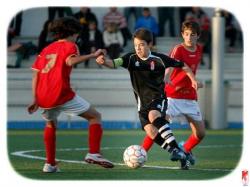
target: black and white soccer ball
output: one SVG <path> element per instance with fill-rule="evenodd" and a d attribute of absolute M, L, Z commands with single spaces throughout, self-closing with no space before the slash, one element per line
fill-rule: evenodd
<path fill-rule="evenodd" d="M 139 145 L 132 145 L 128 147 L 124 150 L 123 159 L 126 165 L 131 168 L 135 169 L 143 166 L 147 160 L 147 153 L 143 147 Z"/>

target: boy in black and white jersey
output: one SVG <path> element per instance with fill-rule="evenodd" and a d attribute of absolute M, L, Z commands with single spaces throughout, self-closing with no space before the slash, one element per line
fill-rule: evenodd
<path fill-rule="evenodd" d="M 184 153 L 179 147 L 165 117 L 165 113 L 167 106 L 167 100 L 164 91 L 164 74 L 166 68 L 171 67 L 182 68 L 187 74 L 191 80 L 194 88 L 197 89 L 197 82 L 192 72 L 183 62 L 177 61 L 163 54 L 150 51 L 150 46 L 152 43 L 152 34 L 149 30 L 142 28 L 135 30 L 133 37 L 135 52 L 128 53 L 121 57 L 116 59 L 106 59 L 104 55 L 100 55 L 96 60 L 99 65 L 103 65 L 110 68 L 116 68 L 120 66 L 128 69 L 135 96 L 138 106 L 138 111 L 141 124 L 147 135 L 157 144 L 170 153 L 170 158 L 173 162 L 179 160 L 183 162 L 187 159 Z"/>

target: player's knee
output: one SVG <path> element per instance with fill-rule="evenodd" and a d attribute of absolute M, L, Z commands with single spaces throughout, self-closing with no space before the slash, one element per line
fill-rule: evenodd
<path fill-rule="evenodd" d="M 205 131 L 203 131 L 199 133 L 198 136 L 198 137 L 200 140 L 204 138 L 206 134 Z"/>
<path fill-rule="evenodd" d="M 52 128 L 56 128 L 56 126 L 57 122 L 55 121 L 47 121 L 46 123 L 46 127 Z"/>
<path fill-rule="evenodd" d="M 101 113 L 100 113 L 96 110 L 93 108 L 90 109 L 90 110 L 80 115 L 82 117 L 86 119 L 91 123 L 98 123 L 100 122 L 102 118 Z"/>
<path fill-rule="evenodd" d="M 101 113 L 100 113 L 96 111 L 96 112 L 93 113 L 88 119 L 89 123 L 101 123 L 101 119 L 102 119 Z"/>
<path fill-rule="evenodd" d="M 155 110 L 153 110 L 149 112 L 148 117 L 148 118 L 151 124 L 152 123 L 153 125 L 153 120 L 154 122 L 157 118 L 161 117 L 161 113 L 160 115 L 159 111 Z"/>
<path fill-rule="evenodd" d="M 195 135 L 199 140 L 202 140 L 205 136 L 206 135 L 205 130 L 200 130 L 202 131 L 197 131 Z"/>
<path fill-rule="evenodd" d="M 97 120 L 101 121 L 102 117 L 101 113 L 97 111 L 96 110 L 95 116 L 96 120 Z"/>

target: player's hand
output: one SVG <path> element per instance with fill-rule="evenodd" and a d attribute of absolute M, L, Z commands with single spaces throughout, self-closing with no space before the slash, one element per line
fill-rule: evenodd
<path fill-rule="evenodd" d="M 99 55 L 96 59 L 97 64 L 102 65 L 105 63 L 105 59 L 104 55 Z"/>
<path fill-rule="evenodd" d="M 39 106 L 38 107 L 37 103 L 34 102 L 27 107 L 27 112 L 28 110 L 29 114 L 32 114 L 38 110 Z"/>
<path fill-rule="evenodd" d="M 103 49 L 97 49 L 99 50 L 95 51 L 94 56 L 97 57 L 101 55 L 104 55 L 105 53 Z"/>

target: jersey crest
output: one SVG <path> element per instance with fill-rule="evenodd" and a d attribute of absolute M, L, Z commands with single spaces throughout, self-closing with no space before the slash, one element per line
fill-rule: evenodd
<path fill-rule="evenodd" d="M 156 62 L 152 61 L 150 63 L 150 69 L 152 72 L 155 68 L 155 63 Z"/>

